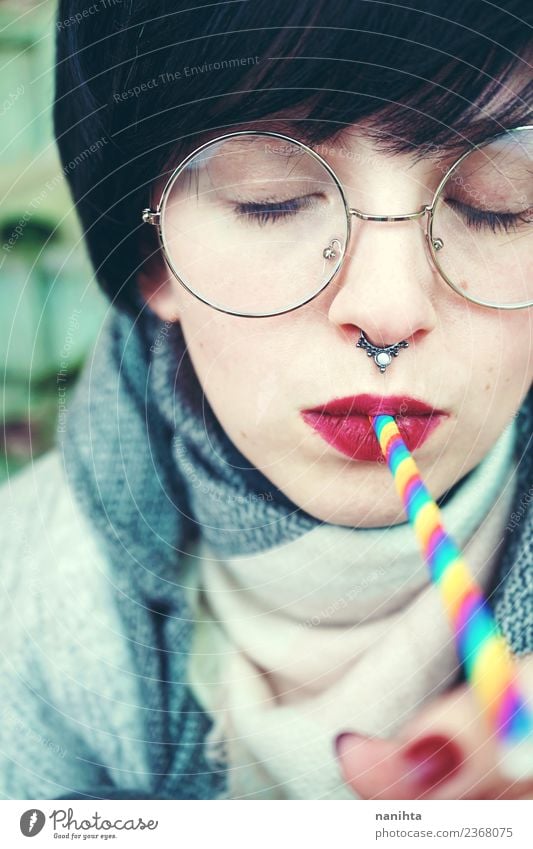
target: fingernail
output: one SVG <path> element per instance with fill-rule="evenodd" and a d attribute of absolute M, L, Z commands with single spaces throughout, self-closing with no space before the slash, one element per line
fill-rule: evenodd
<path fill-rule="evenodd" d="M 342 732 L 335 737 L 334 742 L 335 753 L 338 758 L 341 757 L 359 741 L 364 738 L 363 736 L 353 732 Z"/>
<path fill-rule="evenodd" d="M 406 769 L 405 781 L 423 791 L 433 788 L 458 772 L 463 762 L 463 755 L 460 746 L 444 735 L 435 734 L 423 737 L 412 743 L 401 752 L 401 757 Z"/>

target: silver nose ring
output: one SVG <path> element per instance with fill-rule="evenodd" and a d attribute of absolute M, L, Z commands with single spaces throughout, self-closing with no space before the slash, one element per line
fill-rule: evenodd
<path fill-rule="evenodd" d="M 409 343 L 405 340 L 389 346 L 382 347 L 376 346 L 369 342 L 361 329 L 359 340 L 355 346 L 366 350 L 369 357 L 373 357 L 375 362 L 381 373 L 384 373 L 386 369 L 392 362 L 392 357 L 397 357 L 401 348 L 405 348 L 409 347 Z"/>

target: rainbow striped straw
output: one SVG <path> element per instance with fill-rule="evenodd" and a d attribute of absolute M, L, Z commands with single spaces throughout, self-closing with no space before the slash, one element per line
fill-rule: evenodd
<path fill-rule="evenodd" d="M 495 731 L 502 746 L 501 770 L 510 778 L 522 778 L 533 774 L 533 716 L 518 688 L 512 656 L 481 589 L 472 576 L 460 550 L 443 527 L 440 510 L 424 484 L 414 460 L 402 438 L 394 418 L 388 414 L 369 417 L 384 456 L 430 572 L 431 579 L 438 587 L 453 630 L 457 653 L 486 717 L 490 729 Z"/>

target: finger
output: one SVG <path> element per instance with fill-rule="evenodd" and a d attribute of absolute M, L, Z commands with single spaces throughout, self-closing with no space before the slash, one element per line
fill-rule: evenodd
<path fill-rule="evenodd" d="M 455 742 L 440 734 L 429 733 L 406 746 L 402 741 L 390 741 L 356 735 L 343 735 L 336 746 L 344 780 L 358 796 L 364 799 L 410 799 L 431 798 L 430 792 L 449 780 L 461 768 L 463 760 L 462 752 Z"/>
<path fill-rule="evenodd" d="M 342 736 L 339 743 L 339 761 L 344 778 L 359 797 L 371 799 L 409 799 L 426 798 L 442 799 L 529 798 L 533 791 L 533 777 L 522 780 L 510 779 L 498 767 L 501 753 L 500 745 L 495 736 L 485 725 L 484 717 L 480 717 L 478 703 L 470 687 L 463 685 L 426 706 L 404 726 L 401 736 L 393 740 Z M 533 693 L 533 666 L 529 657 L 520 663 L 521 682 Z"/>

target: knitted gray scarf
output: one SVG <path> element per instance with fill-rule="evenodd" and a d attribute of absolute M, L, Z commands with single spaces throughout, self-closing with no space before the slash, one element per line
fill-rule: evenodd
<path fill-rule="evenodd" d="M 224 792 L 226 785 L 225 764 L 214 770 L 204 759 L 203 740 L 212 723 L 184 683 L 193 625 L 180 583 L 179 554 L 200 532 L 220 556 L 259 551 L 293 539 L 316 526 L 319 521 L 302 511 L 244 458 L 225 433 L 204 396 L 190 359 L 179 324 L 163 323 L 141 302 L 136 319 L 112 307 L 70 402 L 64 433 L 57 435 L 69 483 L 104 546 L 109 561 L 116 601 L 141 685 L 150 750 L 154 797 L 212 799 Z M 532 450 L 533 396 L 531 391 L 518 417 L 518 485 L 499 574 L 495 576 L 493 602 L 498 619 L 515 652 L 533 651 L 533 454 Z"/>

